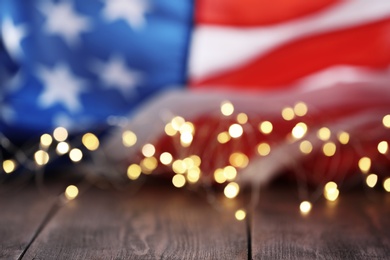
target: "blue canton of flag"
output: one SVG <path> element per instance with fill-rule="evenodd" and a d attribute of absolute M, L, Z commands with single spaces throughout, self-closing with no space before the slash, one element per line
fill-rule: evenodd
<path fill-rule="evenodd" d="M 0 131 L 15 138 L 21 136 L 26 137 L 26 128 L 30 137 L 48 131 L 59 125 L 75 130 L 84 130 L 106 124 L 109 116 L 123 116 L 135 111 L 140 104 L 151 96 L 165 89 L 176 88 L 185 84 L 188 45 L 192 23 L 192 1 L 188 0 L 62 0 L 33 0 L 29 1 L 17 0 L 1 0 L 0 8 Z"/>

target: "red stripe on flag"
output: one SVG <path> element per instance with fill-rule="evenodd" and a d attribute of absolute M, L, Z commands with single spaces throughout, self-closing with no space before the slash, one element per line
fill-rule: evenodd
<path fill-rule="evenodd" d="M 379 69 L 387 67 L 390 62 L 390 19 L 383 21 L 349 29 L 313 36 L 296 41 L 280 47 L 266 55 L 259 58 L 246 65 L 224 73 L 198 81 L 191 81 L 192 87 L 203 87 L 207 85 L 220 86 L 230 86 L 234 85 L 251 89 L 273 89 L 277 86 L 291 84 L 296 80 L 312 73 L 331 66 L 338 65 L 347 65 L 364 66 Z"/>
<path fill-rule="evenodd" d="M 271 24 L 299 17 L 318 11 L 342 0 L 276 0 L 272 1 L 266 0 L 243 0 L 239 1 L 235 0 L 199 0 L 195 3 L 196 7 L 195 20 L 197 24 L 210 24 L 219 25 L 242 26 L 249 26 Z"/>

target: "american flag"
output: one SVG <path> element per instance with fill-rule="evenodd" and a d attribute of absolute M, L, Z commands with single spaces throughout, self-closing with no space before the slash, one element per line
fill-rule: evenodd
<path fill-rule="evenodd" d="M 225 99 L 233 102 L 237 110 L 248 113 L 254 112 L 260 120 L 266 119 L 278 124 L 282 108 L 302 100 L 310 107 L 314 107 L 311 116 L 314 126 L 318 127 L 331 121 L 335 128 L 351 130 L 358 129 L 372 120 L 380 120 L 389 110 L 390 92 L 388 86 L 390 79 L 390 0 L 315 0 L 239 1 L 229 0 L 40 0 L 1 0 L 0 5 L 0 88 L 0 132 L 15 139 L 37 136 L 60 125 L 74 131 L 88 131 L 114 123 L 137 132 L 141 144 L 153 140 L 158 140 L 164 131 L 164 125 L 176 114 L 192 120 L 212 114 Z M 118 160 L 131 156 L 133 152 L 113 148 L 112 155 Z M 114 134 L 107 147 L 116 147 L 121 138 Z M 282 121 L 280 127 L 281 135 L 285 135 L 286 122 Z"/>

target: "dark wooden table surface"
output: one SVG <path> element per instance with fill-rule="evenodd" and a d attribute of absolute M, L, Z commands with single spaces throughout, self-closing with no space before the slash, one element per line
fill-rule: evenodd
<path fill-rule="evenodd" d="M 205 197 L 197 193 L 164 185 L 148 184 L 135 193 L 133 188 L 122 191 L 109 189 L 105 190 L 94 187 L 82 190 L 81 194 L 74 200 L 65 203 L 60 195 L 68 184 L 59 182 L 46 184 L 46 192 L 41 192 L 37 185 L 31 184 L 21 189 L 0 195 L 0 259 L 214 259 L 390 259 L 390 194 L 377 191 L 364 192 L 355 190 L 342 193 L 337 203 L 330 205 L 321 199 L 316 202 L 310 214 L 303 216 L 298 210 L 299 201 L 295 187 L 281 186 L 270 186 L 260 191 L 258 204 L 250 211 L 245 221 L 239 221 L 234 218 L 234 202 L 223 200 L 217 203 L 209 203 Z"/>

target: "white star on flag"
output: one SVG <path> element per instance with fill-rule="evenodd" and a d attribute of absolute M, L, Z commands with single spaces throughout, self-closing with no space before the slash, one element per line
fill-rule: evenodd
<path fill-rule="evenodd" d="M 141 73 L 134 71 L 130 69 L 126 66 L 125 60 L 118 56 L 112 56 L 107 63 L 102 63 L 100 62 L 95 64 L 94 68 L 101 81 L 104 83 L 107 88 L 114 88 L 121 92 L 121 94 L 127 98 L 135 92 L 131 91 L 140 83 L 141 79 Z"/>
<path fill-rule="evenodd" d="M 38 73 L 43 82 L 45 88 L 42 94 L 39 96 L 38 103 L 41 107 L 46 108 L 52 106 L 57 103 L 61 104 L 66 107 L 68 111 L 72 112 L 76 112 L 82 109 L 78 96 L 85 90 L 84 86 L 84 82 L 80 79 L 76 78 L 69 70 L 66 66 L 61 64 L 57 66 L 51 70 L 45 68 L 41 68 Z"/>
<path fill-rule="evenodd" d="M 18 59 L 22 53 L 21 44 L 22 39 L 26 36 L 26 30 L 24 26 L 20 25 L 16 26 L 11 20 L 12 19 L 7 19 L 3 22 L 3 26 L 1 28 L 1 38 L 3 39 L 5 47 L 10 54 L 11 54 L 14 59 Z"/>
<path fill-rule="evenodd" d="M 104 17 L 109 21 L 113 21 L 121 19 L 125 20 L 129 26 L 135 29 L 139 29 L 143 27 L 146 23 L 145 18 L 145 14 L 149 9 L 149 5 L 147 1 L 143 0 L 106 0 L 105 5 L 103 12 Z"/>
<path fill-rule="evenodd" d="M 67 2 L 63 2 L 56 5 L 51 3 L 47 3 L 41 6 L 41 11 L 45 14 L 46 18 L 45 29 L 48 33 L 61 36 L 68 45 L 72 46 L 78 42 L 80 34 L 89 30 L 91 25 L 88 18 L 82 16 L 76 13 L 73 9 L 71 3 Z"/>

